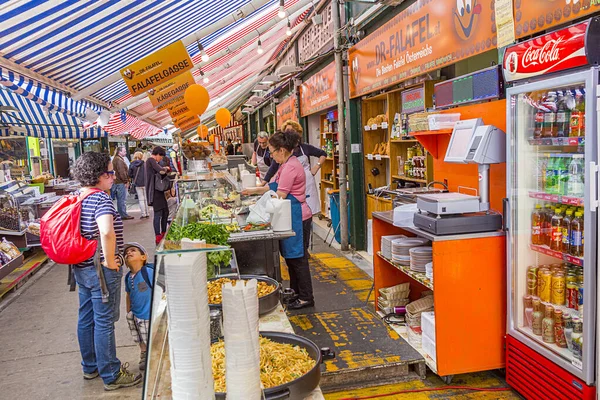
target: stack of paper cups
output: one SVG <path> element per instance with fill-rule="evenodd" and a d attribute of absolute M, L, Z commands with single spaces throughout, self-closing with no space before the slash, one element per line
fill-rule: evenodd
<path fill-rule="evenodd" d="M 262 396 L 260 376 L 259 320 L 259 311 L 257 287 L 257 281 L 253 278 L 245 285 L 240 282 L 234 287 L 230 282 L 224 285 L 222 291 L 222 302 L 224 321 L 223 326 L 225 341 L 225 356 L 227 396 L 227 400 L 260 400 Z"/>
<path fill-rule="evenodd" d="M 210 325 L 207 286 L 207 257 L 205 252 L 199 253 L 175 254 L 165 256 L 165 267 L 168 317 L 172 388 L 173 399 L 200 400 L 209 400 L 214 399 L 214 382 L 212 372 L 212 363 L 210 349 Z"/>

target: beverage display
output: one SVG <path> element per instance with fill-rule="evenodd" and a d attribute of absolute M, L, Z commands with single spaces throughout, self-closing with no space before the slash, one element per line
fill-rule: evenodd
<path fill-rule="evenodd" d="M 542 232 L 542 212 L 540 204 L 536 204 L 535 209 L 532 214 L 531 221 L 531 240 L 532 244 L 539 245 L 544 244 L 542 240 L 543 239 Z"/>
<path fill-rule="evenodd" d="M 568 107 L 566 101 L 567 99 L 561 92 L 558 97 L 558 104 L 556 116 L 557 137 L 568 137 L 570 132 L 570 125 L 571 111 Z"/>
<path fill-rule="evenodd" d="M 562 212 L 560 208 L 556 208 L 553 216 L 551 220 L 551 225 L 550 248 L 556 251 L 562 251 Z"/>
<path fill-rule="evenodd" d="M 583 223 L 582 212 L 575 212 L 575 216 L 571 222 L 571 233 L 570 254 L 576 257 L 583 257 L 583 238 L 584 228 Z"/>
<path fill-rule="evenodd" d="M 575 96 L 575 104 L 574 108 L 571 112 L 570 117 L 570 128 L 569 137 L 581 137 L 585 136 L 585 99 L 583 95 L 579 94 Z"/>

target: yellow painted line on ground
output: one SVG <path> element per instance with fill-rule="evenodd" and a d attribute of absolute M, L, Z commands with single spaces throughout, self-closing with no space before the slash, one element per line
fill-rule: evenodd
<path fill-rule="evenodd" d="M 291 316 L 289 317 L 290 321 L 291 322 L 305 331 L 307 331 L 313 329 L 314 327 L 310 320 L 309 319 L 306 315 L 294 315 L 296 316 Z"/>
<path fill-rule="evenodd" d="M 357 398 L 382 395 L 410 390 L 433 388 L 442 388 L 446 386 L 440 378 L 430 373 L 424 381 L 417 380 L 388 385 L 325 394 L 325 399 L 330 400 L 338 400 L 352 398 Z M 482 399 L 486 400 L 499 399 L 520 399 L 520 397 L 511 391 L 493 392 L 478 392 L 448 389 L 441 391 L 417 392 L 402 394 L 397 394 L 380 397 L 377 399 L 390 400 L 405 400 L 456 399 Z M 506 387 L 506 383 L 501 379 L 488 372 L 469 374 L 456 376 L 451 384 L 453 386 L 463 386 L 483 388 Z"/>

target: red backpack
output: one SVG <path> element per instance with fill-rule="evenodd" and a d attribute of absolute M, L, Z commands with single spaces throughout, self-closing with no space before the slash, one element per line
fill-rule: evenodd
<path fill-rule="evenodd" d="M 79 264 L 93 257 L 96 251 L 98 243 L 97 240 L 89 240 L 82 236 L 80 226 L 80 220 L 83 200 L 90 195 L 100 192 L 102 191 L 98 189 L 90 189 L 84 193 L 77 195 L 65 195 L 56 203 L 51 208 L 40 220 L 40 236 L 41 246 L 48 257 L 57 263 L 62 264 Z"/>

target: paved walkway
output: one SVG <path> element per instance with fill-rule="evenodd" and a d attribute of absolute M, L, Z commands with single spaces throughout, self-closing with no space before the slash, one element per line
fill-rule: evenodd
<path fill-rule="evenodd" d="M 24 400 L 33 399 L 141 399 L 142 385 L 136 387 L 109 392 L 104 392 L 101 378 L 86 382 L 82 377 L 81 361 L 76 334 L 78 302 L 77 292 L 70 292 L 66 283 L 67 277 L 67 266 L 50 263 L 45 266 L 22 288 L 16 292 L 17 298 L 4 300 L 9 303 L 0 313 L 0 392 L 2 397 Z M 137 371 L 139 358 L 139 347 L 133 343 L 125 318 L 125 290 L 123 285 L 121 312 L 121 319 L 116 323 L 117 353 L 122 363 L 129 362 L 131 371 Z M 151 219 L 139 220 L 140 214 L 132 209 L 131 214 L 137 219 L 125 221 L 125 240 L 141 242 L 153 255 L 154 243 L 154 236 Z"/>

